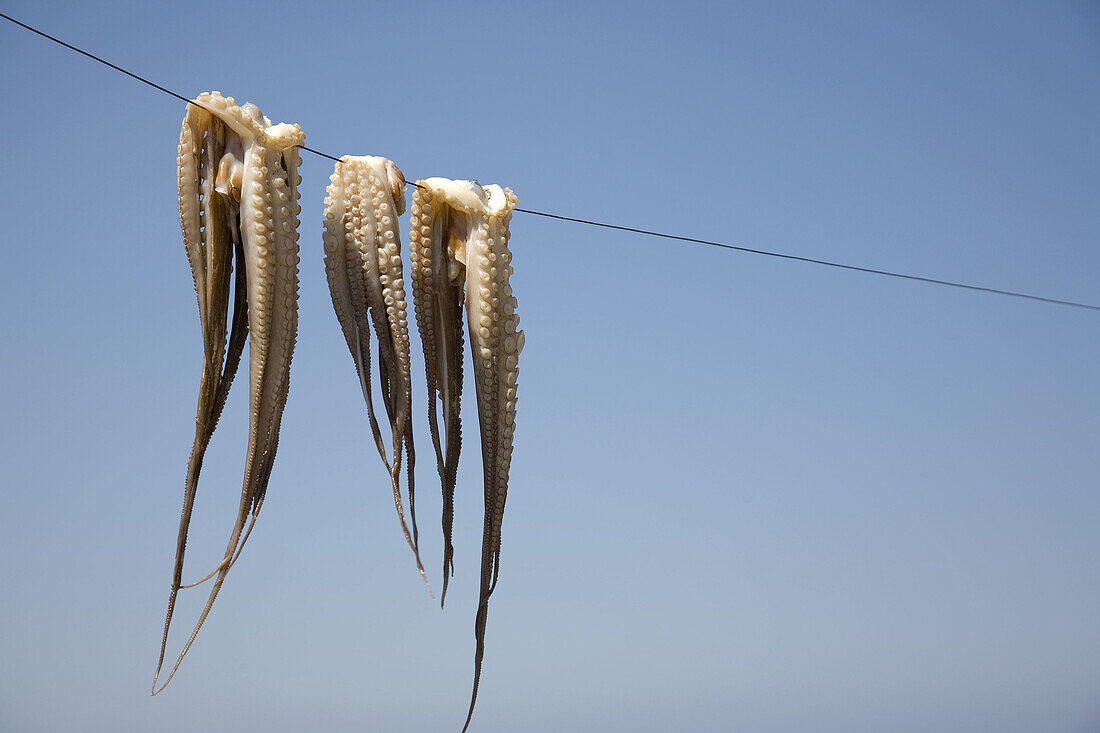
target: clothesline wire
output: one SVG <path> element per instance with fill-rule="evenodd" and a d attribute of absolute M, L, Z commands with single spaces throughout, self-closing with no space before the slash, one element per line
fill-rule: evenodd
<path fill-rule="evenodd" d="M 1046 303 L 1096 311 L 1100 311 L 1100 306 L 1086 303 L 1046 297 L 1025 293 L 860 266 L 820 259 L 747 247 L 697 238 L 671 234 L 527 209 L 517 207 L 515 211 L 547 218 L 678 241 L 709 246 L 741 252 L 870 274 L 1019 298 Z M 186 97 L 91 53 L 4 14 L 0 13 L 1 17 L 27 30 L 143 83 L 188 104 L 194 103 Z M 300 149 L 339 163 L 339 158 L 301 144 Z M 419 187 L 417 183 L 407 182 L 411 185 Z"/>

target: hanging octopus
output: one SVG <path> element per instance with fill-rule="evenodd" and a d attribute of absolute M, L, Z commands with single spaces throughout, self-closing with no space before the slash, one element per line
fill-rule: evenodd
<path fill-rule="evenodd" d="M 177 171 L 181 230 L 196 289 L 204 348 L 194 440 L 188 465 L 171 589 L 159 659 L 153 682 L 153 695 L 163 689 L 171 680 L 206 619 L 229 570 L 243 548 L 262 506 L 277 448 L 280 426 L 289 386 L 289 371 L 297 331 L 299 147 L 305 141 L 299 125 L 273 124 L 251 103 L 240 105 L 216 92 L 200 94 L 187 108 L 180 137 Z M 240 505 L 222 562 L 205 578 L 187 586 L 181 584 L 187 537 L 203 457 L 220 416 L 247 339 L 249 344 L 249 437 Z M 163 686 L 157 688 L 178 591 L 217 576 L 201 615 Z M 231 279 L 233 311 L 226 345 Z"/>
<path fill-rule="evenodd" d="M 475 671 L 469 711 L 463 731 L 469 726 L 476 701 L 483 658 L 488 602 L 498 578 L 502 520 L 507 493 L 515 423 L 518 358 L 524 344 L 510 284 L 509 222 L 517 199 L 511 190 L 494 185 L 483 187 L 476 182 L 431 178 L 417 182 L 413 198 L 410 240 L 415 314 L 423 346 L 427 377 L 429 424 L 443 491 L 444 579 L 441 604 L 445 598 L 449 570 L 453 571 L 452 529 L 457 461 L 461 444 L 459 411 L 462 386 L 462 308 L 464 303 L 473 359 L 475 390 L 479 418 L 484 476 L 485 508 L 479 601 L 475 624 Z M 441 437 L 436 400 L 443 405 L 443 433 Z"/>
<path fill-rule="evenodd" d="M 335 166 L 325 200 L 324 225 L 325 265 L 333 306 L 356 367 L 374 441 L 391 480 L 394 501 L 403 533 L 413 553 L 421 576 L 427 581 L 419 555 L 414 502 L 414 451 L 412 438 L 410 349 L 397 217 L 405 212 L 404 176 L 393 162 L 385 158 L 343 156 Z M 371 337 L 372 325 L 377 345 L 381 393 L 392 439 L 392 458 L 390 462 L 374 411 L 371 383 Z M 411 535 L 405 519 L 399 482 L 403 447 L 408 459 L 409 510 L 412 527 Z"/>

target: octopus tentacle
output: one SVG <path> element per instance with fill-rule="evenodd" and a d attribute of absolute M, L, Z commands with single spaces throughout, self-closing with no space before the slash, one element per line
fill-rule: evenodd
<path fill-rule="evenodd" d="M 511 213 L 516 204 L 516 197 L 510 189 L 487 186 L 487 216 L 466 243 L 466 308 L 473 358 L 484 467 L 485 510 L 479 607 L 475 623 L 476 650 L 474 687 L 465 729 L 472 718 L 484 652 L 484 640 L 489 598 L 495 588 L 499 570 L 502 522 L 507 494 L 515 425 L 518 358 L 524 344 L 524 333 L 518 330 L 519 318 L 515 313 L 516 301 L 509 283 L 512 267 L 508 245 Z"/>
<path fill-rule="evenodd" d="M 458 266 L 450 262 L 446 253 L 449 231 L 465 215 L 451 210 L 443 196 L 436 199 L 432 189 L 418 182 L 413 195 L 410 236 L 410 247 L 416 320 L 424 352 L 428 400 L 428 421 L 441 482 L 443 503 L 442 524 L 444 542 L 442 606 L 453 569 L 453 546 L 452 542 L 454 494 L 461 443 L 460 407 L 463 382 L 462 369 L 462 333 L 461 312 L 463 280 Z M 441 439 L 437 401 L 443 404 L 443 435 Z"/>
<path fill-rule="evenodd" d="M 226 324 L 234 250 L 237 234 L 229 219 L 229 204 L 215 189 L 214 171 L 224 151 L 226 132 L 224 123 L 200 107 L 189 105 L 182 127 L 178 156 L 178 182 L 181 229 L 196 289 L 204 347 L 203 365 L 196 416 L 195 435 L 189 459 L 170 595 L 158 665 L 162 664 L 177 594 L 182 587 L 182 573 L 189 526 L 204 455 L 223 409 L 230 384 L 237 370 L 243 340 L 241 312 L 245 310 L 242 270 L 238 268 L 234 289 L 233 321 L 229 350 L 226 354 Z"/>
<path fill-rule="evenodd" d="M 411 415 L 411 377 L 408 330 L 397 218 L 404 210 L 404 177 L 393 162 L 376 156 L 344 156 L 336 165 L 327 190 L 324 229 L 326 273 L 335 312 L 357 369 L 375 444 L 390 477 L 394 501 L 402 531 L 414 555 L 419 572 L 428 583 L 419 554 L 415 517 Z M 375 414 L 370 378 L 371 331 L 378 351 L 378 377 L 392 444 L 387 452 Z M 408 456 L 409 511 L 412 531 L 406 521 L 400 489 L 402 453 Z"/>
<path fill-rule="evenodd" d="M 354 245 L 357 228 L 355 221 L 356 209 L 348 207 L 348 201 L 358 198 L 358 179 L 338 165 L 338 169 L 332 176 L 326 199 L 325 228 L 326 270 L 335 311 L 359 377 L 361 390 L 367 405 L 370 428 L 378 451 L 385 461 L 385 447 L 373 406 L 373 395 L 370 387 L 371 353 L 369 340 L 370 328 L 359 254 Z M 403 511 L 399 511 L 399 517 L 404 528 Z"/>
<path fill-rule="evenodd" d="M 185 250 L 195 283 L 200 317 L 206 313 L 205 260 L 202 244 L 202 212 L 204 204 L 201 193 L 200 169 L 202 162 L 202 147 L 211 116 L 205 109 L 189 105 L 182 125 L 177 160 L 177 181 L 179 197 L 179 212 Z"/>
<path fill-rule="evenodd" d="M 479 601 L 475 624 L 475 671 L 469 711 L 463 731 L 469 726 L 476 702 L 483 659 L 488 602 L 498 579 L 502 521 L 507 494 L 515 424 L 518 360 L 524 341 L 510 284 L 512 269 L 508 247 L 510 218 L 517 201 L 511 189 L 433 178 L 418 182 L 414 199 L 412 227 L 415 307 L 425 351 L 428 372 L 430 420 L 434 421 L 434 401 L 437 389 L 446 413 L 447 455 L 441 450 L 436 426 L 432 425 L 444 494 L 445 571 L 453 556 L 449 555 L 457 449 L 451 454 L 451 431 L 458 433 L 457 393 L 451 413 L 448 390 L 461 385 L 461 310 L 464 303 L 472 353 L 483 462 L 485 508 Z"/>
<path fill-rule="evenodd" d="M 419 561 L 418 534 L 415 513 L 414 451 L 412 434 L 411 377 L 410 345 L 398 223 L 397 219 L 405 210 L 404 188 L 406 180 L 397 166 L 387 159 L 373 158 L 368 161 L 368 177 L 374 197 L 374 208 L 377 218 L 376 253 L 379 281 L 382 287 L 381 302 L 374 312 L 387 317 L 374 319 L 379 339 L 387 356 L 385 363 L 386 389 L 382 392 L 386 396 L 394 439 L 394 472 L 399 474 L 402 447 L 407 457 L 407 479 L 410 520 L 413 537 L 413 546 Z M 388 333 L 381 327 L 388 324 Z"/>
<path fill-rule="evenodd" d="M 289 386 L 289 370 L 297 331 L 298 203 L 298 147 L 305 139 L 297 125 L 272 125 L 253 104 L 240 105 L 214 91 L 202 94 L 190 105 L 183 125 L 178 163 L 181 225 L 189 261 L 195 276 L 206 349 L 195 446 L 189 466 L 183 513 L 164 636 L 152 690 L 156 695 L 176 595 L 179 589 L 188 524 L 203 454 L 223 406 L 248 336 L 250 369 L 249 444 L 239 509 L 222 562 L 216 568 L 217 579 L 190 637 L 161 689 L 171 681 L 208 615 L 229 570 L 247 540 L 263 502 L 278 443 L 278 435 Z M 239 258 L 228 351 L 224 344 L 232 254 Z M 220 376 L 208 380 L 206 366 L 218 363 Z M 205 148 L 199 148 L 199 129 L 205 130 Z M 253 518 L 242 540 L 241 536 L 250 510 Z"/>
<path fill-rule="evenodd" d="M 181 580 L 183 556 L 188 526 L 203 455 L 211 437 L 218 417 L 224 408 L 233 379 L 238 369 L 248 331 L 246 291 L 243 266 L 237 266 L 234 286 L 234 306 L 230 334 L 223 375 L 218 383 L 214 401 L 214 416 L 200 450 L 193 449 L 188 471 L 188 490 L 185 496 L 184 518 L 181 524 L 181 537 L 178 545 L 176 574 L 173 586 Z M 204 583 L 215 575 L 222 568 L 220 563 L 216 568 L 200 580 L 184 585 L 178 585 L 178 589 L 192 588 Z M 235 255 L 238 262 L 242 262 L 243 254 L 241 245 L 238 240 L 235 244 Z M 170 609 L 174 604 L 174 593 L 170 602 Z M 170 622 L 171 614 L 170 610 L 166 623 Z"/>

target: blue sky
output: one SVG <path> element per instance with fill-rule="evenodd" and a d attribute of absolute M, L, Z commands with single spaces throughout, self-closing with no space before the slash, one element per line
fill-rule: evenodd
<path fill-rule="evenodd" d="M 500 582 L 490 608 L 485 669 L 473 731 L 1095 731 L 1100 724 L 1100 389 L 1100 315 L 1082 311 L 740 254 L 518 215 L 513 222 L 514 286 L 526 336 Z M 1080 301 L 1099 303 L 1100 13 L 1094 3 L 594 3 L 364 4 L 3 2 L 5 12 L 191 97 L 212 88 L 255 103 L 274 121 L 300 122 L 309 145 L 331 154 L 388 155 L 413 179 L 438 175 L 511 185 L 526 208 Z M 329 160 L 303 155 L 300 334 L 279 453 L 258 527 L 181 672 L 162 696 L 148 697 L 167 594 L 202 354 L 193 290 L 177 224 L 174 164 L 183 104 L 5 22 L 0 25 L 0 171 L 5 267 L 0 276 L 4 336 L 0 420 L 0 727 L 7 731 L 458 731 L 469 700 L 481 517 L 480 451 L 468 443 L 460 469 L 456 516 L 456 573 L 445 612 L 426 595 L 404 544 L 324 280 L 320 231 Z M 247 426 L 244 381 L 237 383 L 203 470 L 186 577 L 198 576 L 219 558 L 237 505 Z M 440 576 L 439 494 L 424 419 L 424 389 L 415 381 L 421 550 L 436 587 Z M 205 595 L 187 597 L 177 613 L 176 643 Z"/>

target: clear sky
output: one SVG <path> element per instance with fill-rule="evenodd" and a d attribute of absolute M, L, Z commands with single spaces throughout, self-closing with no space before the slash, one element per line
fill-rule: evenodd
<path fill-rule="evenodd" d="M 527 336 L 499 585 L 490 608 L 485 667 L 473 731 L 1092 732 L 1100 729 L 1100 314 L 641 237 L 517 214 L 513 222 L 514 287 Z M 211 88 L 257 104 L 274 121 L 300 122 L 310 145 L 328 153 L 388 155 L 413 179 L 438 175 L 511 185 L 523 207 L 1066 299 L 1100 302 L 1100 8 L 1093 2 L 639 3 L 407 3 L 47 3 L 14 1 L 0 9 L 191 97 Z M 194 649 L 164 695 L 148 697 L 167 597 L 202 355 L 197 310 L 176 213 L 175 153 L 183 104 L 0 20 L 0 209 L 5 266 L 0 273 L 0 728 L 6 732 L 459 731 L 470 692 L 482 502 L 473 399 L 465 400 L 468 441 L 459 473 L 454 583 L 444 612 L 426 594 L 401 536 L 323 276 L 320 214 L 331 161 L 303 155 L 300 334 L 280 447 L 262 517 Z M 203 575 L 221 555 L 238 499 L 246 433 L 246 380 L 238 380 L 204 469 L 185 578 Z M 440 581 L 439 498 L 419 378 L 415 382 L 421 546 L 432 582 Z M 192 590 L 177 612 L 176 649 L 206 593 Z"/>

